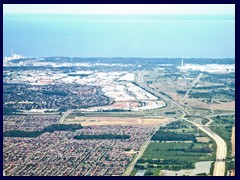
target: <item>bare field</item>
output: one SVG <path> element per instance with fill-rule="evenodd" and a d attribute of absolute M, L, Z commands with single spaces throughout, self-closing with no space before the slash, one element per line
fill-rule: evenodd
<path fill-rule="evenodd" d="M 200 108 L 208 109 L 210 105 L 199 100 L 195 99 L 186 98 L 185 102 L 189 104 L 191 107 L 195 107 Z"/>
<path fill-rule="evenodd" d="M 95 117 L 76 117 L 73 119 L 65 119 L 64 124 L 81 123 L 82 126 L 86 126 L 103 125 L 148 125 L 152 126 L 159 125 L 166 122 L 170 121 L 171 120 L 167 118 L 159 119 L 142 118 L 138 117 L 102 117 L 99 116 Z"/>
<path fill-rule="evenodd" d="M 235 127 L 233 127 L 232 130 L 231 140 L 232 146 L 232 156 L 235 157 Z"/>
<path fill-rule="evenodd" d="M 235 101 L 231 101 L 233 102 L 223 102 L 219 104 L 211 104 L 209 108 L 211 109 L 215 109 L 214 110 L 216 109 L 221 110 L 230 110 L 234 111 L 235 109 Z"/>
<path fill-rule="evenodd" d="M 196 137 L 197 141 L 199 142 L 208 143 L 209 142 L 209 138 L 207 137 Z"/>
<path fill-rule="evenodd" d="M 175 100 L 179 100 L 183 97 L 179 95 L 176 91 L 177 90 L 183 90 L 177 86 L 173 85 L 173 84 L 166 86 L 162 85 L 158 83 L 154 84 L 156 83 L 152 84 L 151 83 L 150 87 L 156 88 L 160 91 L 162 91 L 168 94 Z"/>

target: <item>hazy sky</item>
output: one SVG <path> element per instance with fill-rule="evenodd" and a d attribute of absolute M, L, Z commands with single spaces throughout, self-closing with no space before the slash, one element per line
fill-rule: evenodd
<path fill-rule="evenodd" d="M 208 15 L 235 15 L 235 4 L 3 4 L 3 10 L 4 14 L 9 13 L 23 13 L 58 14 L 168 14 L 166 15 L 172 14 L 193 15 L 191 14 Z"/>
<path fill-rule="evenodd" d="M 4 56 L 10 55 L 11 48 L 17 53 L 27 56 L 68 56 L 91 57 L 187 57 L 235 57 L 235 4 L 129 4 L 61 4 L 3 4 L 3 10 L 4 14 L 3 19 L 3 50 Z M 113 15 L 127 15 L 122 18 Z M 73 16 L 64 16 L 67 14 L 78 14 Z M 59 16 L 54 16 L 54 14 L 64 14 Z M 87 16 L 92 14 L 97 14 L 97 16 Z M 101 14 L 107 15 L 109 16 L 101 16 Z M 178 15 L 176 16 L 166 16 L 168 15 Z M 135 15 L 144 15 L 142 16 L 133 16 Z"/>

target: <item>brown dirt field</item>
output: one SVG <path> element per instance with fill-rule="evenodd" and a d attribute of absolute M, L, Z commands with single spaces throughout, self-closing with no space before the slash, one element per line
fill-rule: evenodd
<path fill-rule="evenodd" d="M 232 144 L 232 156 L 235 157 L 235 127 L 233 127 L 232 130 L 231 142 Z"/>
<path fill-rule="evenodd" d="M 164 119 L 147 119 L 136 117 L 127 118 L 125 117 L 75 117 L 75 119 L 65 119 L 64 124 L 81 123 L 82 126 L 86 126 L 101 125 L 147 125 L 152 126 L 159 125 L 166 122 L 170 121 L 171 120 L 166 118 Z"/>
<path fill-rule="evenodd" d="M 138 107 L 138 102 L 130 102 L 132 101 L 126 102 L 122 102 L 118 101 L 113 104 L 111 106 L 115 108 L 127 108 Z"/>
<path fill-rule="evenodd" d="M 178 92 L 177 94 L 176 90 L 183 90 L 178 88 L 180 87 L 173 86 L 175 85 L 164 86 L 160 84 L 151 84 L 150 87 L 157 88 L 158 88 L 159 91 L 162 91 L 168 94 L 175 100 L 180 100 L 182 97 L 178 95 Z"/>
<path fill-rule="evenodd" d="M 189 104 L 189 106 L 193 107 L 202 108 L 209 108 L 210 105 L 205 103 L 201 101 L 196 99 L 192 99 L 186 98 L 185 102 Z"/>
<path fill-rule="evenodd" d="M 209 142 L 209 138 L 207 137 L 196 137 L 197 141 L 200 142 L 204 142 L 202 143 Z"/>
<path fill-rule="evenodd" d="M 133 150 L 132 150 L 130 151 L 126 151 L 123 153 L 128 154 L 134 154 L 138 152 Z"/>
<path fill-rule="evenodd" d="M 223 102 L 219 104 L 211 104 L 209 108 L 216 110 L 214 109 L 223 110 L 230 110 L 234 111 L 235 109 L 235 101 L 231 101 L 233 102 Z"/>
<path fill-rule="evenodd" d="M 235 170 L 230 170 L 230 176 L 235 176 Z"/>

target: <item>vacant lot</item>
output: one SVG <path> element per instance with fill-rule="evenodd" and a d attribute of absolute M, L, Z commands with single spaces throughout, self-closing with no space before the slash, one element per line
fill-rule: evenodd
<path fill-rule="evenodd" d="M 196 137 L 197 141 L 200 142 L 206 143 L 209 142 L 209 138 L 207 137 Z"/>
<path fill-rule="evenodd" d="M 105 117 L 101 116 L 95 117 L 87 117 L 84 116 L 80 117 L 76 117 L 72 119 L 65 119 L 64 124 L 81 123 L 82 126 L 102 125 L 148 125 L 152 126 L 159 125 L 163 123 L 167 122 L 171 119 L 163 118 L 165 119 L 154 119 L 146 118 L 148 119 L 137 117 Z"/>
<path fill-rule="evenodd" d="M 235 127 L 233 127 L 232 130 L 231 142 L 232 144 L 232 156 L 235 157 Z"/>
<path fill-rule="evenodd" d="M 231 101 L 233 102 L 222 102 L 219 104 L 213 104 L 209 106 L 210 109 L 214 109 L 215 111 L 215 109 L 222 110 L 229 110 L 234 111 L 235 109 L 235 101 Z"/>

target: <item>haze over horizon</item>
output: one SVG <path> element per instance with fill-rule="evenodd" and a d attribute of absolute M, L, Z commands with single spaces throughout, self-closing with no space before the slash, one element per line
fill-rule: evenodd
<path fill-rule="evenodd" d="M 5 4 L 3 7 L 3 44 L 4 56 L 9 56 L 12 48 L 17 53 L 26 56 L 60 56 L 83 57 L 142 57 L 175 58 L 179 57 L 186 58 L 194 57 L 199 58 L 234 58 L 235 54 L 235 6 L 233 5 L 181 4 L 170 5 L 166 4 L 150 5 L 151 4 L 139 5 L 99 5 L 92 5 L 88 4 L 76 5 L 46 5 L 42 4 L 30 5 L 15 5 Z M 227 17 L 231 16 L 232 18 L 214 19 L 218 16 Z M 178 19 L 165 18 L 171 15 L 175 15 Z M 113 15 L 124 15 L 125 18 L 117 18 Z M 195 15 L 199 16 L 198 19 L 190 19 Z M 142 15 L 141 18 L 134 17 L 134 15 Z M 70 13 L 77 16 L 69 16 Z M 61 16 L 52 16 L 61 14 Z M 89 16 L 95 14 L 95 17 Z M 100 15 L 108 15 L 104 17 Z"/>

